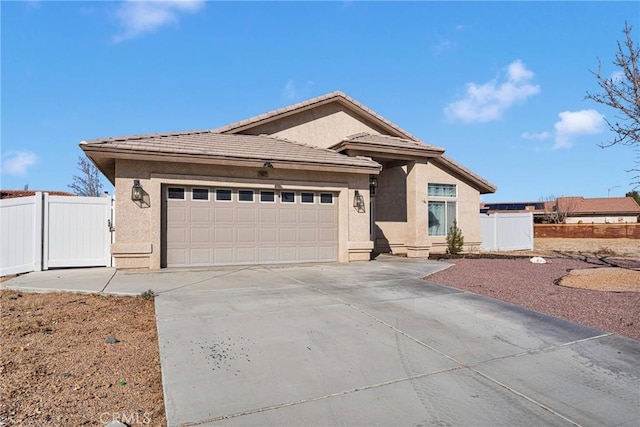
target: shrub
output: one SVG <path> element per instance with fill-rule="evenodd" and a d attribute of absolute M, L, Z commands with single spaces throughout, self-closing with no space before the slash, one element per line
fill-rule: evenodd
<path fill-rule="evenodd" d="M 457 225 L 457 221 L 454 221 L 449 230 L 446 239 L 449 254 L 458 255 L 462 250 L 464 245 L 464 238 L 461 229 Z"/>

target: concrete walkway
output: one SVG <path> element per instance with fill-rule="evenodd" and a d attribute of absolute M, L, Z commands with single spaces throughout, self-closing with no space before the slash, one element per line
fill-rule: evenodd
<path fill-rule="evenodd" d="M 127 272 L 108 269 L 62 270 L 28 274 L 1 284 L 9 288 L 139 294 L 151 288 L 155 291 L 161 361 L 168 423 L 172 426 L 247 425 L 263 426 L 446 425 L 457 426 L 532 425 L 635 426 L 640 425 L 640 342 L 613 335 L 466 292 L 422 281 L 418 278 L 447 266 L 441 263 L 382 256 L 376 261 L 365 263 L 182 270 L 167 270 L 153 273 Z"/>

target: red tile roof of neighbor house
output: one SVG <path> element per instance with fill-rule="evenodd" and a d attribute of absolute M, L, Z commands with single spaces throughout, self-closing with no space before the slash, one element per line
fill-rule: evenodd
<path fill-rule="evenodd" d="M 640 205 L 631 197 L 590 198 L 578 197 L 559 197 L 557 200 L 559 211 L 566 212 L 571 215 L 604 214 L 628 214 L 635 215 L 640 214 Z"/>
<path fill-rule="evenodd" d="M 34 196 L 36 192 L 48 193 L 49 195 L 56 196 L 76 196 L 75 194 L 67 192 L 61 191 L 34 190 L 0 190 L 0 199 L 5 199 Z"/>

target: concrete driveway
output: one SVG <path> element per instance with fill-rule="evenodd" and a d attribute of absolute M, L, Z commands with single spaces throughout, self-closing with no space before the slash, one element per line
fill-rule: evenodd
<path fill-rule="evenodd" d="M 55 270 L 24 275 L 3 283 L 0 287 L 46 291 L 53 290 L 137 294 L 152 288 L 157 294 L 156 303 L 161 361 L 168 425 L 175 426 L 243 425 L 248 426 L 518 426 L 547 425 L 640 426 L 640 342 L 547 316 L 481 296 L 426 282 L 419 278 L 447 266 L 443 263 L 394 257 L 382 257 L 368 263 L 131 272 L 108 269 Z"/>
<path fill-rule="evenodd" d="M 235 268 L 184 273 L 179 271 L 155 273 L 157 280 L 179 286 L 163 289 L 156 301 L 161 358 L 168 422 L 172 426 L 246 425 L 261 426 L 388 426 L 402 425 L 413 426 L 578 425 L 637 426 L 640 422 L 640 343 L 486 298 L 419 280 L 424 275 L 444 267 L 442 263 L 383 256 L 374 262 L 331 265 Z M 114 277 L 125 282 L 126 276 Z"/>

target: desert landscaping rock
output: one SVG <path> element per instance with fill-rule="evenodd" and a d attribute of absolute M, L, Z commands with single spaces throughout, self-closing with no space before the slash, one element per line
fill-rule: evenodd
<path fill-rule="evenodd" d="M 579 269 L 572 270 L 565 276 L 558 281 L 558 285 L 570 287 L 612 292 L 640 292 L 640 271 L 629 269 L 614 267 L 597 268 Z"/>
<path fill-rule="evenodd" d="M 115 344 L 120 342 L 119 340 L 113 337 L 109 337 L 105 339 L 105 343 L 110 344 Z"/>

